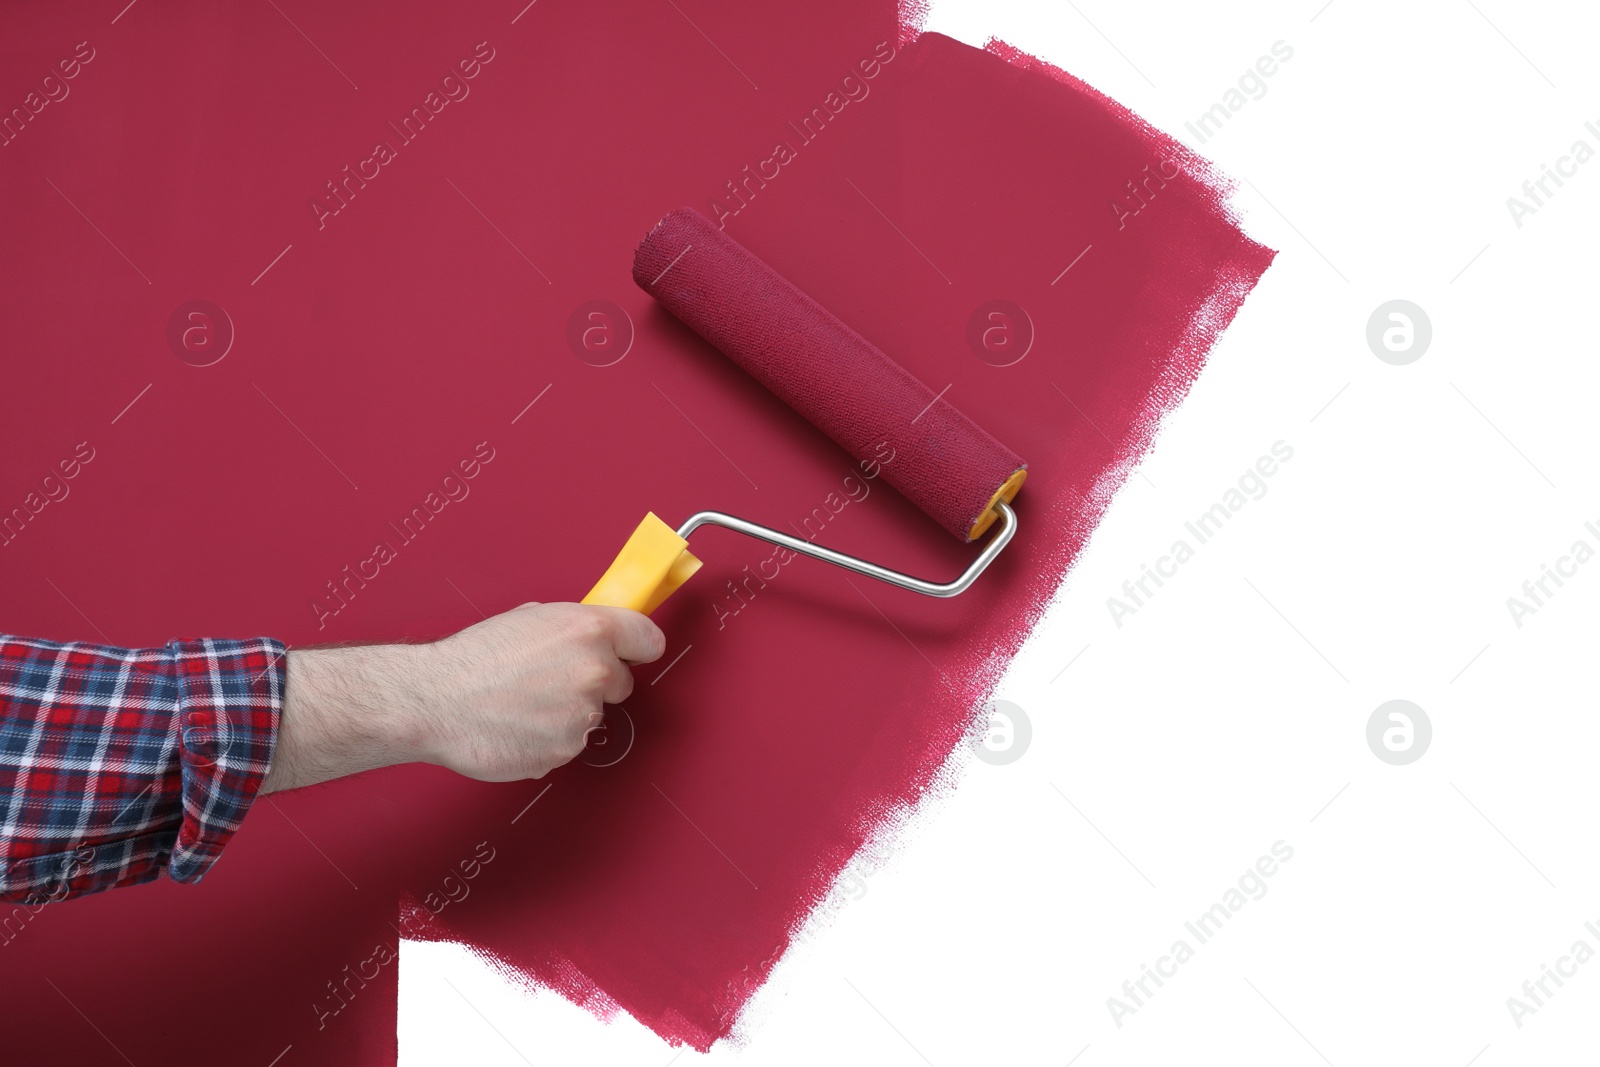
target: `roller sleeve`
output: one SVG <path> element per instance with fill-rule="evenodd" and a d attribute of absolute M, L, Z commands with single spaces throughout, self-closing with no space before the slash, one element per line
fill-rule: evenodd
<path fill-rule="evenodd" d="M 648 234 L 634 254 L 633 277 L 644 291 L 861 462 L 893 456 L 881 469 L 885 480 L 958 538 L 968 541 L 981 534 L 992 520 L 995 499 L 1010 501 L 1026 474 L 1024 460 L 691 207 L 667 214 Z"/>

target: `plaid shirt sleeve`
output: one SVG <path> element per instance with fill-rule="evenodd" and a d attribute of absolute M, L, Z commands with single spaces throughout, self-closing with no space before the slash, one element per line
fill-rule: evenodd
<path fill-rule="evenodd" d="M 126 649 L 80 643 L 63 644 L 0 635 L 0 899 L 32 905 L 156 879 L 164 869 L 177 882 L 197 882 L 209 869 L 244 818 L 270 766 L 280 721 L 286 674 L 284 645 L 273 639 L 174 641 L 162 648 Z"/>

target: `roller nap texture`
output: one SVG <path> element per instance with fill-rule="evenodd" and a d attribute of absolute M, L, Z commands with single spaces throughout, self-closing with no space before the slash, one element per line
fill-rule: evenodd
<path fill-rule="evenodd" d="M 1026 467 L 1021 458 L 694 209 L 686 207 L 670 213 L 655 226 L 636 251 L 632 273 L 637 285 L 861 462 L 876 457 L 883 441 L 894 449 L 894 460 L 881 468 L 884 479 L 953 534 L 966 541 L 999 489 Z"/>

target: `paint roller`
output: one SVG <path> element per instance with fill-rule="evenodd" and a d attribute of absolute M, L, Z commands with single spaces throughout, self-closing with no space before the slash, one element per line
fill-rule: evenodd
<path fill-rule="evenodd" d="M 695 210 L 686 206 L 667 215 L 651 230 L 634 253 L 633 280 L 664 307 L 865 465 L 881 459 L 886 445 L 894 462 L 877 467 L 886 481 L 957 538 L 972 543 L 994 528 L 982 550 L 958 578 L 942 583 L 919 579 L 719 511 L 699 511 L 674 530 L 652 512 L 639 524 L 615 561 L 582 602 L 653 611 L 701 566 L 687 547 L 687 537 L 702 525 L 721 526 L 901 588 L 940 598 L 964 592 L 1014 536 L 1018 522 L 1011 503 L 1027 475 L 1023 460 L 952 405 Z"/>

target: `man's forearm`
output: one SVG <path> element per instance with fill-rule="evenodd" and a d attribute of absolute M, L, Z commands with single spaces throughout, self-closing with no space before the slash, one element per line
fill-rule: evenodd
<path fill-rule="evenodd" d="M 306 786 L 359 772 L 428 758 L 422 727 L 427 721 L 426 696 L 431 645 L 376 645 L 300 650 L 288 652 L 285 697 L 276 751 L 261 791 L 267 793 Z"/>
<path fill-rule="evenodd" d="M 624 609 L 570 604 L 527 604 L 436 642 L 297 650 L 288 653 L 285 695 L 276 749 L 262 792 L 282 791 L 395 764 L 420 761 L 437 764 L 475 778 L 494 781 L 539 777 L 581 752 L 586 734 L 603 720 L 603 703 L 620 703 L 633 691 L 630 664 L 654 661 L 665 650 L 663 634 L 645 616 Z"/>
<path fill-rule="evenodd" d="M 390 765 L 423 760 L 487 782 L 539 777 L 581 753 L 587 732 L 603 721 L 603 704 L 625 701 L 633 687 L 630 665 L 654 660 L 664 651 L 664 636 L 647 617 L 623 608 L 571 604 L 524 604 L 436 642 L 287 651 L 276 639 L 178 641 L 161 648 L 130 649 L 0 636 L 0 801 L 12 814 L 0 832 L 0 898 L 29 906 L 154 879 L 164 872 L 185 883 L 204 877 L 260 793 L 291 789 Z"/>

